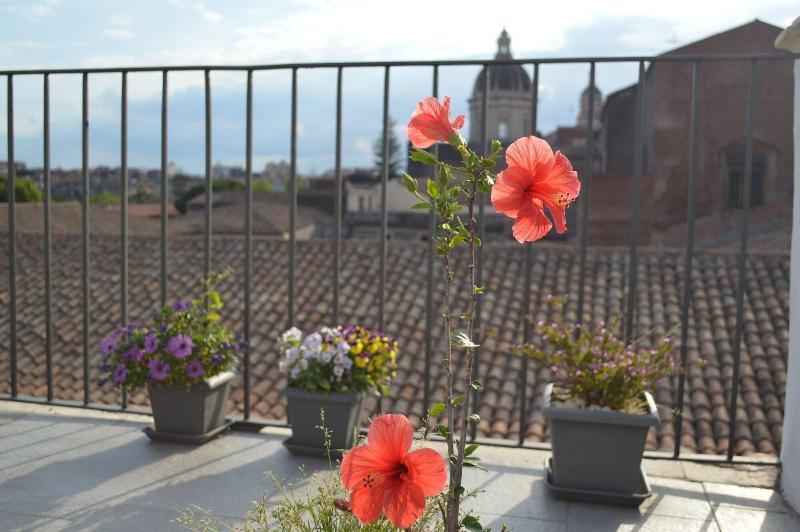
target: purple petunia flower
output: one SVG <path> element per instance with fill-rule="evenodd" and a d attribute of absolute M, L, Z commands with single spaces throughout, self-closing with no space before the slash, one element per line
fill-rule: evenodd
<path fill-rule="evenodd" d="M 113 380 L 116 385 L 120 385 L 127 379 L 129 372 L 124 364 L 120 364 L 115 368 L 113 376 Z"/>
<path fill-rule="evenodd" d="M 126 360 L 135 362 L 139 362 L 143 359 L 144 355 L 139 347 L 135 345 L 133 345 L 124 352 L 122 356 L 123 360 Z"/>
<path fill-rule="evenodd" d="M 171 306 L 172 310 L 175 312 L 181 312 L 189 310 L 191 307 L 191 303 L 181 300 L 175 300 Z"/>
<path fill-rule="evenodd" d="M 211 362 L 216 365 L 222 364 L 223 360 L 224 362 L 224 356 L 219 353 L 215 353 L 211 358 Z"/>
<path fill-rule="evenodd" d="M 144 349 L 147 354 L 153 353 L 158 347 L 158 339 L 156 335 L 151 332 L 146 335 L 144 339 Z"/>
<path fill-rule="evenodd" d="M 113 353 L 116 349 L 118 345 L 119 339 L 118 335 L 115 334 L 108 337 L 101 341 L 100 348 L 101 352 L 105 355 L 109 355 Z"/>
<path fill-rule="evenodd" d="M 149 377 L 153 380 L 157 381 L 161 381 L 165 379 L 169 372 L 170 368 L 169 364 L 163 361 L 159 360 L 151 360 L 148 364 L 149 373 Z"/>
<path fill-rule="evenodd" d="M 202 362 L 198 360 L 193 360 L 188 363 L 186 367 L 186 373 L 189 378 L 196 378 L 201 377 L 204 373 L 204 368 Z"/>
<path fill-rule="evenodd" d="M 177 358 L 184 358 L 188 356 L 192 353 L 193 344 L 192 339 L 185 335 L 177 335 L 170 339 L 167 345 L 168 352 Z"/>

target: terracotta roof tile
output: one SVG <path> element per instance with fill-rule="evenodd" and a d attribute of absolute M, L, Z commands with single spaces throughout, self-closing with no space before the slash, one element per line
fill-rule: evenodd
<path fill-rule="evenodd" d="M 777 454 L 781 445 L 788 332 L 788 255 L 752 254 L 748 260 L 737 423 L 734 431 L 737 454 Z M 737 255 L 722 251 L 697 253 L 694 264 L 687 357 L 691 365 L 707 358 L 708 366 L 692 369 L 687 377 L 681 448 L 686 452 L 726 453 L 730 421 L 727 410 L 732 377 L 737 275 Z M 509 354 L 510 345 L 523 339 L 523 248 L 515 244 L 487 245 L 484 270 L 488 293 L 482 304 L 484 332 L 478 372 L 486 388 L 481 397 L 479 435 L 507 439 L 519 438 L 520 377 L 524 362 Z M 393 240 L 387 264 L 386 331 L 401 339 L 400 371 L 382 409 L 421 416 L 424 378 L 426 244 Z M 283 419 L 286 413 L 280 391 L 286 382 L 278 373 L 274 338 L 287 327 L 288 291 L 287 242 L 258 238 L 253 247 L 251 417 Z M 53 246 L 53 366 L 55 398 L 82 400 L 81 237 L 56 235 Z M 20 394 L 46 395 L 42 239 L 30 234 L 18 236 L 18 357 Z M 668 250 L 643 250 L 638 260 L 637 331 L 678 336 L 684 278 L 682 253 Z M 307 331 L 330 321 L 332 304 L 332 247 L 329 241 L 297 242 L 296 324 Z M 376 326 L 379 270 L 375 241 L 343 241 L 341 277 L 341 316 L 343 321 Z M 542 299 L 548 293 L 568 296 L 566 319 L 575 319 L 578 279 L 577 257 L 572 248 L 542 243 L 532 249 L 531 314 L 535 320 L 552 318 Z M 627 251 L 595 248 L 588 250 L 584 320 L 608 321 L 625 308 L 627 284 Z M 120 322 L 119 241 L 112 236 L 92 236 L 91 291 L 92 347 Z M 129 258 L 129 317 L 146 318 L 159 299 L 159 240 L 131 235 Z M 197 281 L 202 275 L 203 239 L 182 237 L 169 240 L 169 297 L 197 294 Z M 527 394 L 529 405 L 523 433 L 527 441 L 546 441 L 550 434 L 538 409 L 549 371 L 528 365 Z M 649 434 L 648 448 L 671 451 L 676 436 L 673 424 L 677 380 L 659 382 L 655 394 L 664 422 Z M 213 268 L 243 268 L 243 246 L 241 238 L 227 237 L 213 240 Z M 225 320 L 241 333 L 244 295 L 241 276 L 227 279 L 221 288 L 226 301 Z M 121 398 L 118 390 L 97 388 L 99 356 L 93 347 L 91 357 L 91 401 L 116 405 Z M 8 293 L 5 281 L 0 284 L 0 342 L 8 346 Z M 432 401 L 436 401 L 445 377 L 438 366 L 431 367 Z M 240 381 L 231 396 L 232 409 L 242 412 L 244 396 Z M 146 394 L 140 392 L 131 397 L 131 404 L 146 405 Z M 9 357 L 1 356 L 0 374 L 9 376 Z M 441 347 L 441 332 L 437 322 L 433 332 L 434 346 Z M 378 401 L 368 399 L 365 416 L 373 413 Z M 0 380 L 0 393 L 9 393 L 9 378 Z M 0 280 L 7 277 L 7 261 L 1 261 Z M 7 237 L 0 234 L 0 246 L 7 247 Z"/>

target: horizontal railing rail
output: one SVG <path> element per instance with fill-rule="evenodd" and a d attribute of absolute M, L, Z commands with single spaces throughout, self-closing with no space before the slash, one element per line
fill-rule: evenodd
<path fill-rule="evenodd" d="M 440 70 L 447 66 L 479 66 L 486 75 L 480 110 L 481 129 L 479 149 L 486 154 L 489 138 L 487 122 L 490 67 L 498 65 L 525 65 L 533 67 L 533 82 L 530 94 L 530 133 L 537 133 L 540 65 L 575 64 L 588 66 L 590 95 L 594 92 L 597 63 L 633 63 L 637 68 L 630 232 L 624 330 L 626 340 L 634 336 L 639 250 L 638 236 L 644 154 L 646 83 L 646 65 L 663 62 L 691 64 L 690 121 L 686 151 L 689 163 L 687 206 L 687 227 L 680 320 L 680 359 L 686 365 L 694 249 L 695 191 L 698 170 L 699 102 L 703 64 L 710 62 L 744 61 L 750 64 L 746 104 L 744 179 L 737 269 L 735 338 L 733 344 L 733 378 L 727 407 L 731 423 L 726 461 L 753 462 L 735 455 L 735 440 L 747 256 L 753 138 L 758 68 L 760 62 L 798 59 L 800 55 L 784 53 L 751 54 L 683 54 L 651 56 L 544 58 L 477 60 L 328 62 L 257 65 L 204 65 L 0 70 L 7 80 L 8 254 L 10 393 L 5 399 L 43 402 L 19 394 L 17 338 L 17 258 L 15 180 L 14 77 L 37 75 L 43 78 L 43 146 L 45 314 L 47 403 L 106 409 L 90 402 L 90 285 L 92 272 L 90 268 L 89 83 L 92 74 L 120 74 L 121 86 L 120 117 L 120 314 L 124 325 L 128 318 L 128 73 L 160 72 L 162 76 L 161 98 L 159 295 L 162 306 L 167 301 L 168 261 L 168 79 L 171 72 L 199 71 L 204 73 L 205 177 L 204 274 L 211 272 L 212 236 L 212 156 L 211 71 L 239 71 L 247 73 L 246 94 L 244 249 L 244 339 L 248 346 L 243 359 L 243 419 L 235 425 L 240 428 L 283 422 L 251 419 L 251 361 L 253 261 L 253 72 L 265 70 L 290 70 L 291 85 L 287 324 L 293 325 L 296 317 L 297 177 L 297 115 L 298 69 L 336 69 L 335 184 L 335 227 L 332 275 L 332 315 L 335 323 L 340 319 L 343 198 L 342 151 L 342 78 L 345 68 L 383 68 L 380 214 L 379 269 L 377 325 L 385 328 L 388 236 L 387 194 L 390 125 L 389 110 L 391 69 L 405 67 L 432 67 L 432 95 L 438 95 Z M 82 75 L 82 123 L 81 280 L 82 294 L 83 400 L 80 404 L 54 399 L 53 385 L 52 243 L 49 79 L 52 75 Z M 582 173 L 581 214 L 578 231 L 578 259 L 577 320 L 584 320 L 588 220 L 591 201 L 595 135 L 587 135 Z M 436 350 L 431 334 L 435 326 L 433 240 L 436 224 L 431 213 L 428 219 L 425 301 L 423 412 L 431 405 L 431 370 Z M 530 446 L 525 437 L 529 403 L 527 360 L 521 361 L 519 437 L 512 445 Z M 674 458 L 680 458 L 686 372 L 677 377 Z M 532 256 L 530 244 L 524 248 L 523 278 L 527 287 L 531 286 Z M 594 131 L 594 98 L 589 98 L 586 131 Z M 522 315 L 531 314 L 530 289 L 524 292 Z M 479 247 L 476 277 L 479 285 L 483 276 L 483 254 Z M 521 341 L 531 339 L 531 324 L 525 319 Z M 476 330 L 481 328 L 482 306 L 476 307 Z M 131 411 L 126 393 L 118 408 Z M 480 351 L 473 371 L 480 372 Z M 475 405 L 480 405 L 481 397 L 475 390 Z M 481 201 L 478 209 L 482 215 L 485 207 Z"/>

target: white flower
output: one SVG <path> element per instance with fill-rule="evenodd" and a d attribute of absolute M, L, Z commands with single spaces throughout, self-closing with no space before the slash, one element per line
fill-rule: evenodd
<path fill-rule="evenodd" d="M 296 379 L 299 375 L 300 374 L 300 370 L 299 367 L 295 366 L 291 369 L 290 375 L 292 379 Z"/>
<path fill-rule="evenodd" d="M 293 340 L 299 342 L 302 336 L 302 331 L 295 327 L 291 328 L 282 334 L 282 340 L 284 343 L 288 343 Z"/>
<path fill-rule="evenodd" d="M 286 357 L 289 358 L 295 358 L 299 355 L 299 350 L 295 347 L 289 347 L 285 352 Z"/>
<path fill-rule="evenodd" d="M 347 342 L 343 341 L 342 341 L 337 344 L 336 348 L 338 353 L 344 355 L 346 355 L 350 350 L 350 346 Z"/>
<path fill-rule="evenodd" d="M 279 371 L 284 374 L 286 374 L 286 371 L 289 365 L 290 360 L 284 359 L 279 361 Z"/>
<path fill-rule="evenodd" d="M 346 370 L 348 370 L 352 367 L 353 363 L 351 359 L 347 356 L 342 356 L 338 358 L 342 359 L 336 362 Z"/>
<path fill-rule="evenodd" d="M 331 349 L 327 349 L 327 350 L 321 352 L 320 355 L 320 359 L 322 362 L 326 364 L 330 362 L 333 358 L 333 353 Z"/>
<path fill-rule="evenodd" d="M 335 365 L 333 369 L 333 372 L 337 379 L 338 380 L 341 378 L 344 372 L 344 368 L 343 367 L 339 365 Z"/>
<path fill-rule="evenodd" d="M 303 371 L 307 369 L 308 367 L 308 361 L 305 359 L 300 359 L 296 367 L 300 367 L 301 371 Z"/>
<path fill-rule="evenodd" d="M 314 333 L 305 338 L 302 346 L 309 348 L 314 351 L 318 351 L 322 343 L 322 336 L 318 333 Z"/>

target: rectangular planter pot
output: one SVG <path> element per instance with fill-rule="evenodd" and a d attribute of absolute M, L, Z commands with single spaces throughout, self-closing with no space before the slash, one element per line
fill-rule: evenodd
<path fill-rule="evenodd" d="M 292 429 L 291 444 L 297 448 L 318 449 L 324 453 L 325 448 L 324 433 L 317 427 L 321 426 L 321 410 L 324 410 L 325 426 L 331 433 L 331 450 L 348 449 L 352 446 L 354 427 L 358 426 L 364 397 L 364 393 L 318 392 L 311 392 L 287 386 L 281 393 L 287 398 L 287 416 Z"/>
<path fill-rule="evenodd" d="M 605 410 L 594 410 L 556 406 L 551 401 L 553 385 L 549 383 L 544 390 L 542 414 L 551 424 L 551 443 L 553 456 L 552 479 L 554 485 L 564 488 L 631 494 L 637 490 L 641 481 L 640 465 L 649 428 L 661 424 L 652 395 L 645 393 L 649 413 L 634 414 Z"/>
<path fill-rule="evenodd" d="M 236 374 L 228 370 L 188 389 L 183 386 L 171 386 L 165 387 L 149 386 L 150 397 L 156 432 L 162 433 L 198 436 L 206 434 L 222 426 L 225 421 L 230 384 Z"/>

